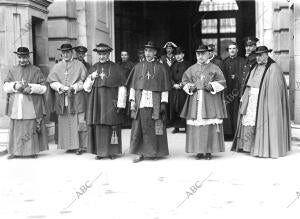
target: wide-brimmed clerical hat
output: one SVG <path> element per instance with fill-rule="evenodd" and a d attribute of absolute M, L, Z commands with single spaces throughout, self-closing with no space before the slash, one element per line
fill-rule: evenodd
<path fill-rule="evenodd" d="M 108 45 L 104 43 L 100 43 L 95 46 L 97 47 L 92 50 L 95 52 L 111 52 L 113 49 Z"/>
<path fill-rule="evenodd" d="M 255 51 L 252 53 L 256 54 L 259 54 L 272 52 L 272 49 L 269 49 L 265 46 L 261 46 L 257 47 Z"/>
<path fill-rule="evenodd" d="M 256 45 L 256 44 L 259 40 L 259 39 L 253 36 L 249 36 L 247 37 L 246 37 L 243 39 L 245 47 L 246 46 Z"/>
<path fill-rule="evenodd" d="M 60 46 L 61 47 L 56 50 L 64 51 L 73 50 L 74 49 L 71 44 L 67 43 L 65 44 L 63 44 Z"/>
<path fill-rule="evenodd" d="M 184 53 L 186 51 L 181 47 L 176 47 L 174 53 L 175 55 L 178 54 Z"/>
<path fill-rule="evenodd" d="M 20 55 L 27 55 L 31 53 L 27 47 L 20 47 L 17 49 L 18 50 L 14 52 L 15 54 Z"/>
<path fill-rule="evenodd" d="M 148 41 L 144 46 L 144 48 L 152 48 L 158 50 L 158 48 L 153 41 Z"/>
<path fill-rule="evenodd" d="M 214 51 L 206 45 L 199 45 L 197 49 L 196 48 L 196 52 L 205 52 L 210 51 L 208 52 Z"/>
<path fill-rule="evenodd" d="M 178 46 L 176 44 L 170 41 L 166 43 L 165 44 L 163 48 L 166 49 L 168 47 L 176 48 Z"/>
<path fill-rule="evenodd" d="M 88 50 L 86 47 L 82 46 L 77 46 L 74 48 L 76 52 L 82 52 L 86 53 Z"/>

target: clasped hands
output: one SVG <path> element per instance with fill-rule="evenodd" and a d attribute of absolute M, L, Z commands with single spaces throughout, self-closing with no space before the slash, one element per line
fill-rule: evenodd
<path fill-rule="evenodd" d="M 66 94 L 64 95 L 70 96 L 74 94 L 75 94 L 75 90 L 74 87 L 70 86 L 71 87 L 65 86 L 61 86 L 63 87 L 59 88 L 59 93 L 62 94 Z"/>
<path fill-rule="evenodd" d="M 26 94 L 30 94 L 31 92 L 31 88 L 29 84 L 28 83 L 28 82 L 21 81 L 17 81 L 16 83 L 15 81 L 14 88 L 15 90 L 21 93 Z"/>

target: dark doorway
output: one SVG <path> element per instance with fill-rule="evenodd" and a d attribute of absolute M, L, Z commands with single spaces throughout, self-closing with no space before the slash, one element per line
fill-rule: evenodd
<path fill-rule="evenodd" d="M 242 42 L 243 37 L 251 35 L 255 35 L 255 1 L 237 1 L 238 10 L 206 11 L 199 11 L 200 1 L 161 1 L 157 2 L 151 1 L 115 1 L 115 40 L 116 60 L 118 61 L 120 57 L 120 51 L 124 49 L 129 51 L 132 60 L 137 62 L 137 51 L 143 48 L 143 46 L 148 40 L 152 40 L 162 48 L 165 42 L 172 41 L 176 44 L 186 48 L 186 58 L 192 61 L 195 59 L 194 50 L 201 43 L 207 43 L 208 41 L 203 39 L 216 39 L 216 45 L 219 55 L 226 56 L 226 53 L 223 52 L 226 40 L 235 38 L 239 46 L 240 53 L 244 55 L 244 50 Z M 213 33 L 203 33 L 203 24 L 207 25 L 209 24 L 202 21 L 206 19 L 213 19 L 217 20 L 217 32 Z M 227 32 L 221 31 L 224 24 L 224 19 L 235 19 L 235 31 Z M 165 53 L 161 48 L 159 55 Z"/>

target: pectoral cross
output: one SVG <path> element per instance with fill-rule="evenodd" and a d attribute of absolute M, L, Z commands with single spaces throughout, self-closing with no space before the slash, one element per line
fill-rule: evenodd
<path fill-rule="evenodd" d="M 150 75 L 149 70 L 146 75 L 146 76 L 148 79 L 149 80 L 151 76 L 151 73 Z"/>
<path fill-rule="evenodd" d="M 106 75 L 104 72 L 104 69 L 102 67 L 101 72 L 99 75 L 101 77 L 102 81 Z"/>

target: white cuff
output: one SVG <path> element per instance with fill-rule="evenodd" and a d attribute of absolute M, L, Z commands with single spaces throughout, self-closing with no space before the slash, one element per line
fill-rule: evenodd
<path fill-rule="evenodd" d="M 165 102 L 168 103 L 168 91 L 165 91 L 161 93 L 161 102 Z"/>
<path fill-rule="evenodd" d="M 83 89 L 87 92 L 91 92 L 92 88 L 93 85 L 95 80 L 93 80 L 92 81 L 91 76 L 88 76 L 83 84 Z"/>
<path fill-rule="evenodd" d="M 224 86 L 217 82 L 209 82 L 209 85 L 210 83 L 213 89 L 213 91 L 211 91 L 211 94 L 215 94 L 223 90 L 224 90 Z"/>
<path fill-rule="evenodd" d="M 66 87 L 68 87 L 64 85 L 59 82 L 52 82 L 50 85 L 51 88 L 56 91 L 60 94 L 62 93 L 62 90 L 61 89 Z"/>
<path fill-rule="evenodd" d="M 124 108 L 126 107 L 127 91 L 125 86 L 121 86 L 123 87 L 119 87 L 118 90 L 118 96 L 117 107 L 120 108 Z"/>
<path fill-rule="evenodd" d="M 83 82 L 79 82 L 74 84 L 70 87 L 74 88 L 75 92 L 74 91 L 75 94 L 83 89 Z"/>
<path fill-rule="evenodd" d="M 135 90 L 132 88 L 130 88 L 129 99 L 129 101 L 135 101 Z"/>
<path fill-rule="evenodd" d="M 14 84 L 17 82 L 5 82 L 3 86 L 4 92 L 9 93 L 13 93 L 18 92 L 18 91 L 14 89 Z"/>
<path fill-rule="evenodd" d="M 190 87 L 190 85 L 188 83 L 184 85 L 183 90 L 189 95 L 193 95 L 193 93 L 189 91 Z"/>
<path fill-rule="evenodd" d="M 31 94 L 42 94 L 46 93 L 47 89 L 48 88 L 44 85 L 37 84 L 33 84 L 29 83 L 29 85 L 31 89 L 30 95 Z"/>

